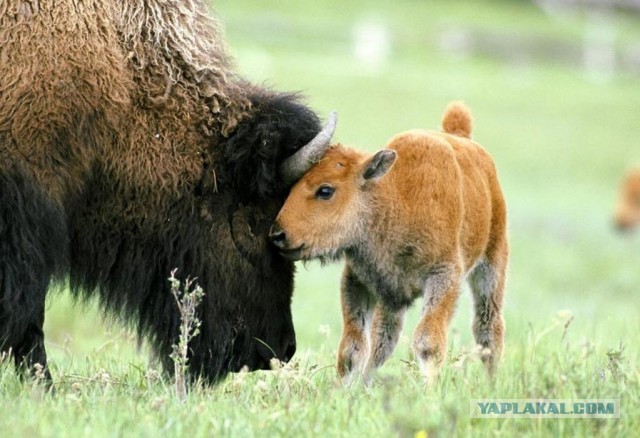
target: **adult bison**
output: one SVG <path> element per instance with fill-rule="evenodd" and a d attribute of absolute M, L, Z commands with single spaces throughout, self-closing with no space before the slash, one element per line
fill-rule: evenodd
<path fill-rule="evenodd" d="M 177 337 L 179 315 L 166 278 L 173 268 L 196 278 L 207 294 L 200 310 L 201 332 L 191 343 L 190 372 L 211 382 L 245 365 L 252 369 L 266 368 L 272 356 L 287 361 L 295 352 L 295 338 L 290 311 L 294 266 L 269 246 L 267 234 L 292 182 L 308 169 L 308 162 L 328 144 L 334 123 L 322 129 L 317 116 L 294 95 L 265 90 L 243 81 L 234 71 L 217 26 L 200 0 L 61 0 L 57 1 L 5 0 L 0 3 L 0 351 L 11 351 L 17 364 L 46 366 L 43 328 L 46 290 L 51 281 L 68 279 L 73 295 L 83 298 L 98 296 L 102 308 L 132 324 L 151 344 L 169 371 L 171 346 Z"/>

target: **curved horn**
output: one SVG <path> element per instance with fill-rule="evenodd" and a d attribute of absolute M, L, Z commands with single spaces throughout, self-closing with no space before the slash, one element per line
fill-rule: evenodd
<path fill-rule="evenodd" d="M 332 137 L 336 127 L 337 121 L 337 112 L 333 110 L 330 114 L 324 127 L 312 140 L 283 162 L 280 167 L 280 174 L 285 183 L 290 186 L 298 180 L 315 164 L 320 160 L 330 145 Z"/>

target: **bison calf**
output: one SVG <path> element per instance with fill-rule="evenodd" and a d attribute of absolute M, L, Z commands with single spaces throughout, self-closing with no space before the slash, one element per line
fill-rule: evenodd
<path fill-rule="evenodd" d="M 617 228 L 621 231 L 628 231 L 640 225 L 640 167 L 630 170 L 622 184 L 614 220 Z"/>
<path fill-rule="evenodd" d="M 343 336 L 339 347 L 338 372 L 344 383 L 348 383 L 357 371 L 363 371 L 365 382 L 369 382 L 371 373 L 391 355 L 398 340 L 406 310 L 417 297 L 422 296 L 424 300 L 422 316 L 414 334 L 413 347 L 427 381 L 436 376 L 445 356 L 447 327 L 453 314 L 461 283 L 467 277 L 475 301 L 474 336 L 481 348 L 483 361 L 491 374 L 503 350 L 504 326 L 502 308 L 508 252 L 506 229 L 506 208 L 493 161 L 483 148 L 471 140 L 471 114 L 462 104 L 454 103 L 447 108 L 442 121 L 444 132 L 413 130 L 394 136 L 386 148 L 372 155 L 336 145 L 294 186 L 271 231 L 272 240 L 286 258 L 298 260 L 347 258 L 342 281 Z"/>

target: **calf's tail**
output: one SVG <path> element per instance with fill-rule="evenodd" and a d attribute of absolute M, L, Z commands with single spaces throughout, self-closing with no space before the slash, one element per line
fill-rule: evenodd
<path fill-rule="evenodd" d="M 444 132 L 466 138 L 471 138 L 472 126 L 472 117 L 468 108 L 462 102 L 451 102 L 445 110 L 442 120 L 442 127 Z"/>

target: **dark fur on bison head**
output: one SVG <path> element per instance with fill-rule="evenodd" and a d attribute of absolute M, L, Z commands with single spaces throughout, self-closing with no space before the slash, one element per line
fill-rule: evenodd
<path fill-rule="evenodd" d="M 300 96 L 293 94 L 279 94 L 273 95 L 260 93 L 250 96 L 254 110 L 254 115 L 239 124 L 237 129 L 224 143 L 224 154 L 230 181 L 238 191 L 248 196 L 267 198 L 281 194 L 288 189 L 279 172 L 279 167 L 285 159 L 292 155 L 301 145 L 306 144 L 314 138 L 319 130 L 319 121 L 314 112 L 300 103 Z"/>

